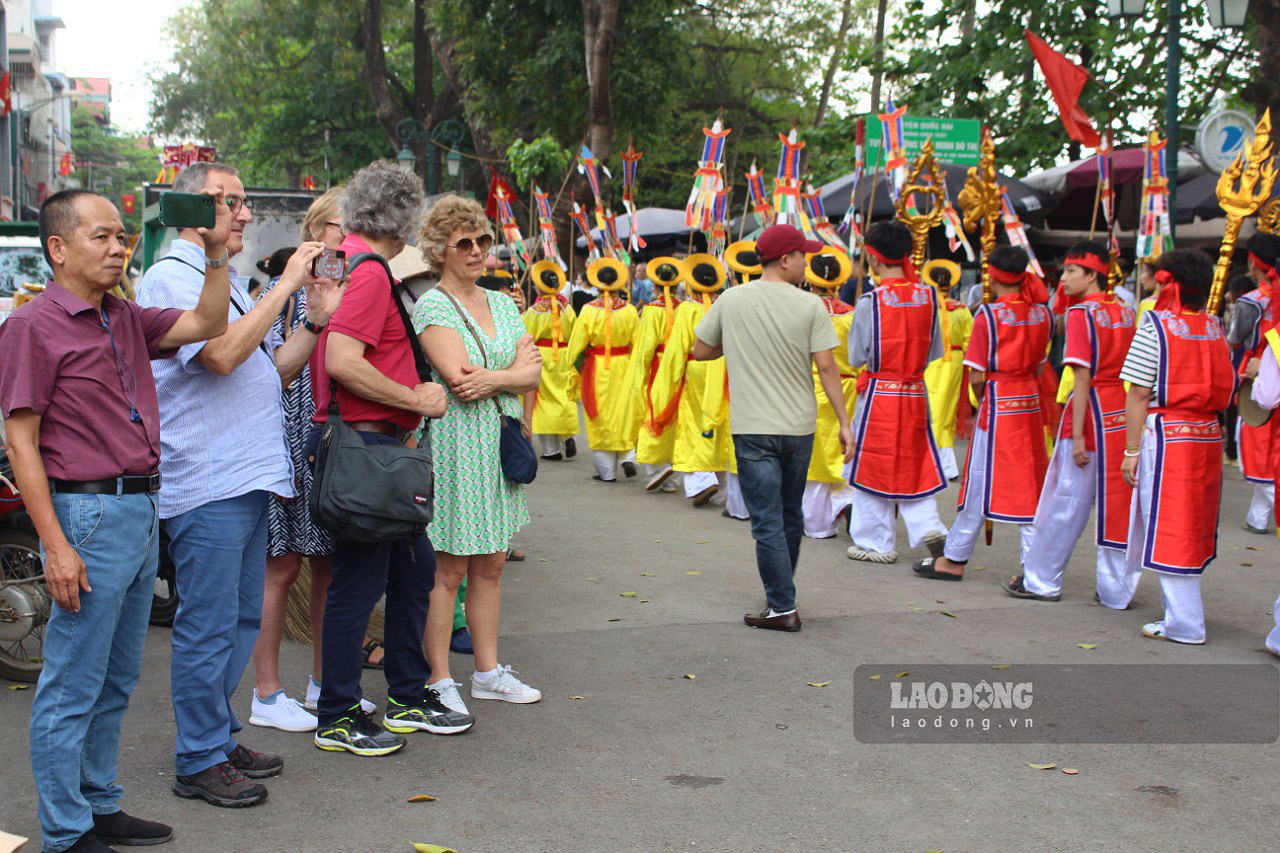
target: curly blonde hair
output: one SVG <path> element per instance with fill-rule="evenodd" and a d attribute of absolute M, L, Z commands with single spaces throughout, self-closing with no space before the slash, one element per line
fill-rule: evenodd
<path fill-rule="evenodd" d="M 417 243 L 425 263 L 432 272 L 440 272 L 441 264 L 450 236 L 458 231 L 482 231 L 492 237 L 492 229 L 483 207 L 474 200 L 455 195 L 449 195 L 439 200 L 429 209 L 419 231 Z"/>
<path fill-rule="evenodd" d="M 344 188 L 342 184 L 328 190 L 312 201 L 306 213 L 300 228 L 300 237 L 303 242 L 318 240 L 323 236 L 325 224 L 336 219 L 338 215 L 339 204 Z"/>

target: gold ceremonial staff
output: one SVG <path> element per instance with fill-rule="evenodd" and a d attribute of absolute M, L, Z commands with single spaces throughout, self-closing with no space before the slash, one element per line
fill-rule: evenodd
<path fill-rule="evenodd" d="M 1278 174 L 1272 158 L 1273 149 L 1269 108 L 1255 127 L 1255 138 L 1237 157 L 1231 166 L 1222 173 L 1217 185 L 1217 196 L 1220 205 L 1228 215 L 1207 306 L 1208 313 L 1217 314 L 1236 242 L 1244 219 L 1253 214 L 1271 197 Z"/>
<path fill-rule="evenodd" d="M 997 226 L 1001 211 L 1001 195 L 996 176 L 994 145 L 988 129 L 983 128 L 979 166 L 969 168 L 966 183 L 957 196 L 957 203 L 963 213 L 963 224 L 966 231 L 975 232 L 980 219 L 982 223 L 981 247 L 983 258 L 981 271 L 984 303 L 991 302 L 990 276 L 986 260 L 997 244 Z"/>
<path fill-rule="evenodd" d="M 902 189 L 896 204 L 897 217 L 911 229 L 913 239 L 912 262 L 918 269 L 923 265 L 929 231 L 941 223 L 945 207 L 945 192 L 942 175 L 935 157 L 932 135 L 923 145 Z M 909 210 L 908 205 L 915 194 L 933 197 L 933 204 L 926 210 Z M 926 170 L 931 183 L 921 183 L 921 176 Z"/>

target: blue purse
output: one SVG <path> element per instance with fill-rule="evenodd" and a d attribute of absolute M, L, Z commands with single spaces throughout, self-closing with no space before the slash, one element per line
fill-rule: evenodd
<path fill-rule="evenodd" d="M 499 444 L 501 463 L 504 474 L 508 479 L 516 483 L 525 484 L 533 482 L 536 477 L 538 462 L 532 443 L 524 434 L 522 420 L 504 414 L 496 398 L 491 398 L 500 421 Z M 480 337 L 458 302 L 447 291 L 437 288 L 454 306 L 480 350 L 484 367 L 488 368 L 486 351 Z"/>

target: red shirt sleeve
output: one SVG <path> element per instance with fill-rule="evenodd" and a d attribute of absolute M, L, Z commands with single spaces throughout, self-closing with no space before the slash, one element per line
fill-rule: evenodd
<path fill-rule="evenodd" d="M 42 416 L 49 405 L 59 367 L 57 360 L 45 345 L 45 339 L 25 317 L 10 317 L 0 328 L 0 416 L 7 418 L 16 410 L 27 408 Z"/>
<path fill-rule="evenodd" d="M 1092 347 L 1088 330 L 1088 320 L 1085 309 L 1070 309 L 1066 315 L 1066 340 L 1063 358 L 1063 363 L 1082 366 L 1090 369 L 1094 368 Z"/>
<path fill-rule="evenodd" d="M 990 327 L 991 317 L 990 311 L 979 310 L 976 317 L 963 363 L 972 368 L 983 372 L 987 370 L 991 333 Z"/>
<path fill-rule="evenodd" d="M 338 309 L 330 320 L 329 327 L 332 331 L 347 335 L 361 341 L 369 346 L 376 346 L 380 343 L 387 321 L 388 311 L 392 306 L 392 289 L 382 265 L 376 262 L 370 261 L 361 264 L 352 272 Z"/>
<path fill-rule="evenodd" d="M 173 327 L 184 312 L 180 309 L 174 308 L 141 307 L 131 302 L 125 302 L 140 315 L 139 320 L 148 351 L 148 358 L 154 360 L 173 357 L 177 352 L 177 348 L 166 350 L 159 349 L 159 342 Z"/>

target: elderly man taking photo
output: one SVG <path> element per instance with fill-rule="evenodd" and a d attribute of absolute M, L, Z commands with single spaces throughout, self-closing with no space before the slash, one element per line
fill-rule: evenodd
<path fill-rule="evenodd" d="M 189 310 L 145 308 L 108 294 L 120 280 L 126 257 L 125 231 L 118 211 L 108 199 L 83 189 L 54 194 L 40 207 L 40 241 L 54 276 L 45 293 L 15 311 L 0 329 L 0 399 L 15 478 L 41 540 L 47 584 L 55 602 L 44 637 L 43 666 L 30 717 L 30 747 L 45 851 L 110 851 L 108 844 L 147 845 L 166 842 L 173 834 L 168 826 L 126 815 L 118 806 L 123 791 L 116 778 L 122 717 L 139 676 L 158 563 L 159 535 L 156 496 L 161 455 L 160 419 L 149 359 L 173 357 L 177 348 L 221 334 L 226 327 L 228 276 L 224 263 L 232 218 L 217 182 L 206 191 L 216 198 L 214 228 L 198 230 L 200 271 Z"/>
<path fill-rule="evenodd" d="M 294 479 L 285 438 L 281 388 L 297 376 L 342 296 L 337 283 L 311 277 L 308 270 L 324 244 L 306 242 L 293 254 L 277 286 L 254 304 L 232 269 L 227 332 L 213 341 L 183 346 L 174 360 L 152 362 L 160 405 L 163 454 L 159 514 L 167 523 L 180 603 L 173 626 L 171 681 L 177 736 L 175 795 L 232 807 L 253 805 L 267 798 L 266 787 L 254 781 L 281 773 L 283 759 L 249 750 L 234 738 L 241 726 L 229 703 L 253 650 L 260 624 L 267 545 L 267 501 L 295 497 Z M 201 192 L 221 185 L 232 220 L 224 254 L 213 259 L 198 229 L 181 229 L 169 252 L 148 270 L 137 290 L 140 305 L 187 308 L 197 300 L 206 264 L 220 266 L 243 249 L 243 231 L 253 217 L 235 168 L 222 163 L 197 163 L 184 170 L 174 182 L 174 192 Z M 306 286 L 308 318 L 286 342 L 270 328 L 291 294 Z"/>

